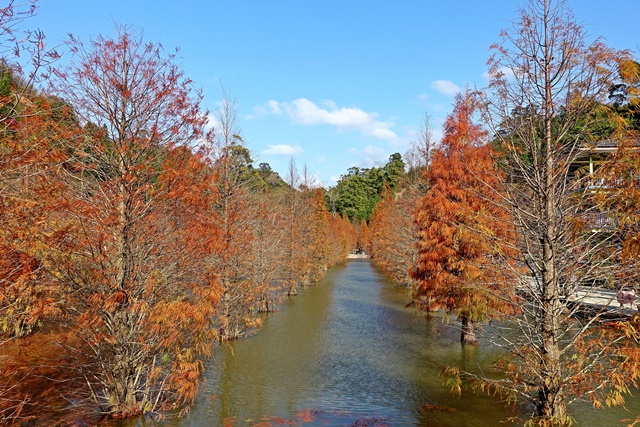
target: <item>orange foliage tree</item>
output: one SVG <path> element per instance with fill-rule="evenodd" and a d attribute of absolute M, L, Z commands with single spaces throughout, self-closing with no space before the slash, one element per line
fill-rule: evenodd
<path fill-rule="evenodd" d="M 407 163 L 407 170 L 395 191 L 388 186 L 383 187 L 381 199 L 372 214 L 371 227 L 371 234 L 369 250 L 374 261 L 387 277 L 396 283 L 408 287 L 412 287 L 414 280 L 410 275 L 410 271 L 416 263 L 418 235 L 416 223 L 413 218 L 419 201 L 424 196 L 428 184 L 424 174 L 429 166 L 433 144 L 430 119 L 426 114 L 418 139 L 404 156 Z"/>
<path fill-rule="evenodd" d="M 58 138 L 55 113 L 50 106 L 53 102 L 34 88 L 41 80 L 43 68 L 58 57 L 55 51 L 47 51 L 43 32 L 25 29 L 29 19 L 35 12 L 35 1 L 16 2 L 7 0 L 0 11 L 0 318 L 0 425 L 18 424 L 27 418 L 25 406 L 37 391 L 30 388 L 29 379 L 34 377 L 34 367 L 21 358 L 13 356 L 9 347 L 20 347 L 24 336 L 38 330 L 43 323 L 60 313 L 55 285 L 45 273 L 42 256 L 46 246 L 42 244 L 48 212 L 44 201 L 54 189 L 50 184 L 50 178 L 57 165 L 51 146 Z"/>
<path fill-rule="evenodd" d="M 43 242 L 57 227 L 50 223 L 50 207 L 47 203 L 58 190 L 55 180 L 55 172 L 59 165 L 60 158 L 56 154 L 55 148 L 62 138 L 77 128 L 65 105 L 42 95 L 32 94 L 28 98 L 24 96 L 13 120 L 3 133 L 2 156 L 0 162 L 0 175 L 2 183 L 0 191 L 0 307 L 0 332 L 19 337 L 31 333 L 43 318 L 59 313 L 59 305 L 55 303 L 56 286 L 45 273 L 46 267 L 43 263 L 46 246 Z"/>
<path fill-rule="evenodd" d="M 526 298 L 517 315 L 508 319 L 505 332 L 498 343 L 504 350 L 504 356 L 496 366 L 504 376 L 499 382 L 486 378 L 479 382 L 471 380 L 479 389 L 501 392 L 514 401 L 522 400 L 534 407 L 529 425 L 555 426 L 572 424 L 569 403 L 587 397 L 596 406 L 623 404 L 627 386 L 636 382 L 638 370 L 625 368 L 625 347 L 637 349 L 637 345 L 603 321 L 608 310 L 594 309 L 591 297 L 605 285 L 616 283 L 620 263 L 620 234 L 612 227 L 592 220 L 603 214 L 594 203 L 594 194 L 605 189 L 594 186 L 590 174 L 575 174 L 582 158 L 601 142 L 598 138 L 610 128 L 613 110 L 604 104 L 617 77 L 619 62 L 630 54 L 606 46 L 599 38 L 592 42 L 563 0 L 530 0 L 520 10 L 512 26 L 501 32 L 499 42 L 492 46 L 493 55 L 490 59 L 490 83 L 482 104 L 483 116 L 501 156 L 503 205 L 509 209 L 518 247 L 511 262 L 526 269 L 518 280 Z"/>
<path fill-rule="evenodd" d="M 142 37 L 125 28 L 119 28 L 115 40 L 98 36 L 88 47 L 72 37 L 69 43 L 73 55 L 70 65 L 56 69 L 52 89 L 72 105 L 83 129 L 59 148 L 68 157 L 59 173 L 66 192 L 56 207 L 60 230 L 52 237 L 51 274 L 64 286 L 66 314 L 75 321 L 75 331 L 84 342 L 78 349 L 85 363 L 77 367 L 85 378 L 89 394 L 102 412 L 117 416 L 157 411 L 168 406 L 189 405 L 195 397 L 204 356 L 208 354 L 214 334 L 213 320 L 219 295 L 216 278 L 210 262 L 219 241 L 216 213 L 211 209 L 217 196 L 213 190 L 208 151 L 194 152 L 192 147 L 208 139 L 203 131 L 207 116 L 199 107 L 200 95 L 193 96 L 191 83 L 174 64 L 174 55 L 166 55 L 158 45 L 143 43 Z"/>
<path fill-rule="evenodd" d="M 415 210 L 416 198 L 410 187 L 403 182 L 395 195 L 386 184 L 383 189 L 380 201 L 372 213 L 371 226 L 371 241 L 369 251 L 376 264 L 384 273 L 388 277 L 396 283 L 405 286 L 412 286 L 413 280 L 408 273 L 415 263 L 417 254 L 417 233 L 413 217 L 413 211 Z"/>
<path fill-rule="evenodd" d="M 281 207 L 281 215 L 283 232 L 281 246 L 281 272 L 279 280 L 288 296 L 297 295 L 299 287 L 312 285 L 322 277 L 328 268 L 345 258 L 349 250 L 355 243 L 355 229 L 347 217 L 332 217 L 328 211 L 323 190 L 312 187 L 310 176 L 305 167 L 302 178 L 298 173 L 293 158 L 290 163 L 286 181 L 288 185 Z"/>
<path fill-rule="evenodd" d="M 43 69 L 59 56 L 54 50 L 47 50 L 42 31 L 26 29 L 24 24 L 35 13 L 36 5 L 34 0 L 23 2 L 8 1 L 0 11 L 0 140 L 0 245 L 0 335 L 22 336 L 32 331 L 35 324 L 53 307 L 50 303 L 50 286 L 43 277 L 39 258 L 35 252 L 38 239 L 34 236 L 43 231 L 40 225 L 46 212 L 39 200 L 39 191 L 47 188 L 47 173 L 56 165 L 48 144 L 57 138 L 56 117 L 50 105 L 51 101 L 33 88 L 43 77 Z"/>
<path fill-rule="evenodd" d="M 356 246 L 359 247 L 362 251 L 369 252 L 371 247 L 371 229 L 368 222 L 363 220 L 358 224 L 357 231 L 357 241 Z M 372 213 L 372 217 L 371 221 L 373 221 L 373 211 Z"/>
<path fill-rule="evenodd" d="M 418 308 L 427 311 L 441 309 L 457 315 L 462 323 L 461 342 L 474 343 L 476 339 L 473 323 L 494 317 L 496 313 L 508 308 L 512 300 L 504 298 L 509 294 L 505 278 L 495 277 L 499 272 L 505 270 L 498 265 L 505 260 L 501 253 L 505 248 L 493 244 L 497 238 L 506 238 L 508 230 L 503 229 L 502 220 L 508 215 L 493 202 L 498 196 L 493 192 L 498 183 L 492 157 L 492 149 L 481 126 L 471 121 L 476 107 L 472 92 L 457 95 L 453 111 L 446 119 L 441 147 L 433 152 L 432 162 L 426 176 L 430 188 L 421 200 L 415 215 L 419 236 L 417 262 L 410 275 L 416 280 L 413 291 L 413 298 Z"/>
<path fill-rule="evenodd" d="M 215 188 L 219 195 L 215 208 L 218 213 L 222 230 L 222 239 L 214 260 L 215 267 L 219 274 L 222 290 L 218 319 L 220 324 L 217 337 L 222 341 L 234 340 L 245 334 L 248 328 L 257 325 L 254 309 L 257 297 L 255 283 L 252 279 L 253 253 L 253 231 L 251 225 L 251 219 L 255 213 L 251 201 L 252 182 L 247 170 L 252 162 L 249 151 L 244 145 L 237 125 L 235 100 L 226 95 L 216 113 L 217 124 L 215 141 L 214 170 L 216 175 Z"/>
<path fill-rule="evenodd" d="M 335 262 L 335 256 L 332 256 L 330 244 L 329 240 L 331 235 L 330 222 L 330 215 L 327 209 L 323 193 L 323 189 L 317 188 L 310 191 L 310 196 L 311 210 L 309 220 L 312 221 L 309 232 L 309 243 L 307 246 L 312 268 L 309 273 L 309 282 L 314 283 L 318 281 L 324 274 Z"/>
<path fill-rule="evenodd" d="M 596 192 L 594 199 L 601 218 L 606 215 L 607 226 L 615 237 L 615 242 L 620 248 L 614 264 L 616 289 L 623 289 L 635 291 L 636 296 L 640 294 L 640 288 L 638 284 L 640 280 L 640 183 L 637 178 L 640 173 L 640 124 L 637 120 L 640 112 L 637 88 L 630 87 L 627 105 L 621 106 L 627 109 L 626 113 L 637 119 L 628 121 L 620 121 L 623 125 L 617 128 L 613 138 L 617 143 L 617 149 L 595 174 L 594 178 L 602 184 L 601 191 Z M 612 347 L 611 353 L 619 355 L 617 372 L 604 364 L 598 367 L 602 375 L 596 380 L 603 384 L 612 384 L 615 391 L 624 391 L 629 383 L 637 383 L 640 379 L 640 316 L 635 315 L 629 321 L 611 322 L 601 335 L 605 338 L 598 341 L 596 348 Z M 624 70 L 623 78 L 628 82 L 640 82 L 640 67 L 637 62 L 623 61 Z M 635 419 L 629 426 L 640 425 L 640 414 Z M 611 399 L 611 403 L 620 404 L 625 401 L 619 398 Z"/>
<path fill-rule="evenodd" d="M 301 188 L 301 179 L 294 160 L 291 159 L 286 180 L 288 187 L 282 208 L 283 226 L 285 230 L 282 249 L 281 280 L 288 296 L 297 295 L 299 286 L 305 285 L 310 266 L 309 261 L 305 254 L 307 248 L 302 244 L 303 240 L 309 207 L 307 200 L 306 188 Z"/>
<path fill-rule="evenodd" d="M 258 312 L 270 312 L 274 311 L 283 286 L 278 280 L 281 264 L 282 246 L 284 239 L 283 220 L 279 205 L 281 197 L 268 190 L 256 192 L 252 199 L 252 203 L 255 208 L 251 221 L 252 232 L 254 237 L 252 241 L 253 245 L 252 250 L 253 255 L 252 272 L 252 280 L 255 285 L 257 298 L 256 302 Z"/>
<path fill-rule="evenodd" d="M 332 231 L 332 237 L 331 241 L 332 245 L 332 252 L 336 258 L 335 259 L 335 263 L 347 257 L 348 252 L 357 244 L 357 234 L 354 226 L 347 216 L 336 215 L 332 217 L 331 225 Z"/>
<path fill-rule="evenodd" d="M 615 225 L 621 248 L 619 255 L 619 261 L 615 267 L 615 282 L 618 289 L 628 288 L 640 292 L 639 280 L 640 276 L 637 262 L 640 251 L 640 183 L 637 178 L 640 173 L 640 63 L 623 55 L 618 64 L 619 80 L 609 91 L 609 98 L 615 102 L 608 108 L 616 110 L 614 114 L 609 113 L 613 118 L 614 126 L 610 126 L 611 134 L 608 140 L 616 142 L 616 147 L 604 162 L 598 162 L 600 167 L 594 171 L 593 176 L 588 176 L 592 183 L 602 185 L 601 191 L 594 192 L 594 206 L 590 206 L 601 218 L 606 216 L 609 226 Z"/>

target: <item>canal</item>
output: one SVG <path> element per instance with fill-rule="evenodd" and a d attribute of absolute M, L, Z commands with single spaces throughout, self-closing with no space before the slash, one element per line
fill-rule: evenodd
<path fill-rule="evenodd" d="M 483 346 L 462 349 L 455 325 L 449 325 L 438 318 L 428 320 L 405 307 L 409 299 L 407 291 L 392 284 L 366 258 L 346 261 L 330 271 L 319 285 L 307 288 L 298 296 L 283 304 L 278 312 L 269 316 L 261 330 L 249 338 L 216 348 L 212 359 L 208 364 L 203 390 L 189 417 L 181 419 L 169 417 L 159 424 L 172 427 L 301 425 L 308 426 L 475 426 L 518 425 L 505 422 L 509 418 L 524 412 L 527 408 L 508 408 L 494 397 L 465 394 L 460 397 L 452 395 L 444 385 L 440 373 L 444 365 L 457 365 L 472 370 L 488 370 L 497 353 Z M 586 404 L 573 408 L 579 426 L 593 427 L 619 425 L 619 421 L 639 412 L 638 402 L 632 402 L 628 411 L 596 411 Z"/>

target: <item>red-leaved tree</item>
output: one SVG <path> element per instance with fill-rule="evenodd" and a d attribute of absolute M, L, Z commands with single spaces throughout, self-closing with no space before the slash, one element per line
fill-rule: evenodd
<path fill-rule="evenodd" d="M 206 114 L 199 108 L 200 96 L 174 63 L 174 55 L 166 55 L 159 45 L 143 42 L 142 36 L 120 26 L 114 39 L 97 36 L 88 46 L 73 38 L 68 42 L 72 53 L 70 65 L 56 69 L 51 89 L 73 106 L 82 129 L 59 148 L 67 158 L 59 175 L 66 192 L 56 207 L 59 217 L 59 230 L 51 243 L 56 249 L 52 256 L 51 273 L 66 289 L 65 308 L 82 342 L 78 349 L 85 363 L 77 367 L 84 376 L 90 396 L 104 413 L 120 416 L 156 411 L 163 408 L 190 404 L 196 396 L 199 374 L 215 334 L 213 321 L 220 290 L 210 260 L 217 247 L 219 235 L 215 212 L 211 209 L 217 196 L 213 189 L 208 151 L 197 151 L 196 146 L 207 148 L 208 137 L 205 133 Z"/>
<path fill-rule="evenodd" d="M 508 214 L 493 201 L 498 197 L 494 191 L 498 184 L 492 154 L 492 148 L 487 142 L 485 130 L 473 121 L 476 105 L 472 92 L 457 95 L 453 111 L 445 121 L 443 138 L 440 147 L 433 152 L 432 162 L 426 174 L 429 189 L 421 200 L 415 216 L 418 227 L 418 258 L 411 275 L 416 281 L 413 291 L 414 300 L 418 308 L 427 311 L 442 309 L 457 316 L 462 322 L 461 342 L 474 343 L 476 339 L 473 323 L 491 318 L 504 309 L 510 310 L 513 299 L 504 298 L 510 293 L 504 277 L 495 277 L 510 270 L 501 266 L 504 261 L 501 251 L 507 250 L 509 230 L 502 221 Z M 501 246 L 495 242 L 505 242 Z"/>

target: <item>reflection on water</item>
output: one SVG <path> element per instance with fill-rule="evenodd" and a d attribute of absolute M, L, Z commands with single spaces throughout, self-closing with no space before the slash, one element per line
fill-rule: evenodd
<path fill-rule="evenodd" d="M 504 421 L 516 414 L 517 409 L 507 408 L 495 398 L 466 394 L 459 398 L 447 391 L 439 374 L 444 365 L 459 365 L 473 370 L 487 369 L 496 353 L 484 347 L 461 349 L 458 331 L 436 318 L 429 320 L 414 316 L 412 309 L 404 308 L 409 298 L 406 290 L 393 286 L 365 258 L 347 261 L 329 272 L 323 281 L 282 306 L 279 312 L 270 316 L 259 333 L 247 339 L 217 348 L 207 368 L 204 389 L 188 419 L 167 419 L 162 425 L 181 427 L 223 426 L 223 420 L 234 421 L 237 426 L 258 424 L 273 425 L 289 420 L 307 426 L 350 426 L 358 419 L 368 419 L 371 425 L 383 425 L 373 421 L 384 419 L 387 426 L 483 426 L 512 425 Z M 630 415 L 622 411 L 597 413 L 586 405 L 578 408 L 578 426 L 609 426 Z"/>

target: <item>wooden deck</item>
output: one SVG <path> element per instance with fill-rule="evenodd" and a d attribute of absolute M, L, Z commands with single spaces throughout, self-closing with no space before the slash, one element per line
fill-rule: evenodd
<path fill-rule="evenodd" d="M 616 298 L 617 290 L 607 289 L 595 287 L 577 286 L 573 294 L 567 300 L 568 308 L 573 311 L 576 316 L 592 317 L 597 316 L 607 320 L 626 319 L 640 313 L 640 298 L 636 299 L 633 304 L 626 304 L 622 308 Z M 530 277 L 523 277 L 521 282 L 520 289 L 525 295 L 530 291 L 532 296 L 536 294 L 534 288 L 536 284 Z"/>
<path fill-rule="evenodd" d="M 588 316 L 599 316 L 606 319 L 625 319 L 639 313 L 638 309 L 640 301 L 637 298 L 634 304 L 626 304 L 622 308 L 616 299 L 617 291 L 613 290 L 598 288 L 578 287 L 574 293 L 568 300 L 567 303 L 571 309 L 575 309 L 577 314 Z"/>

